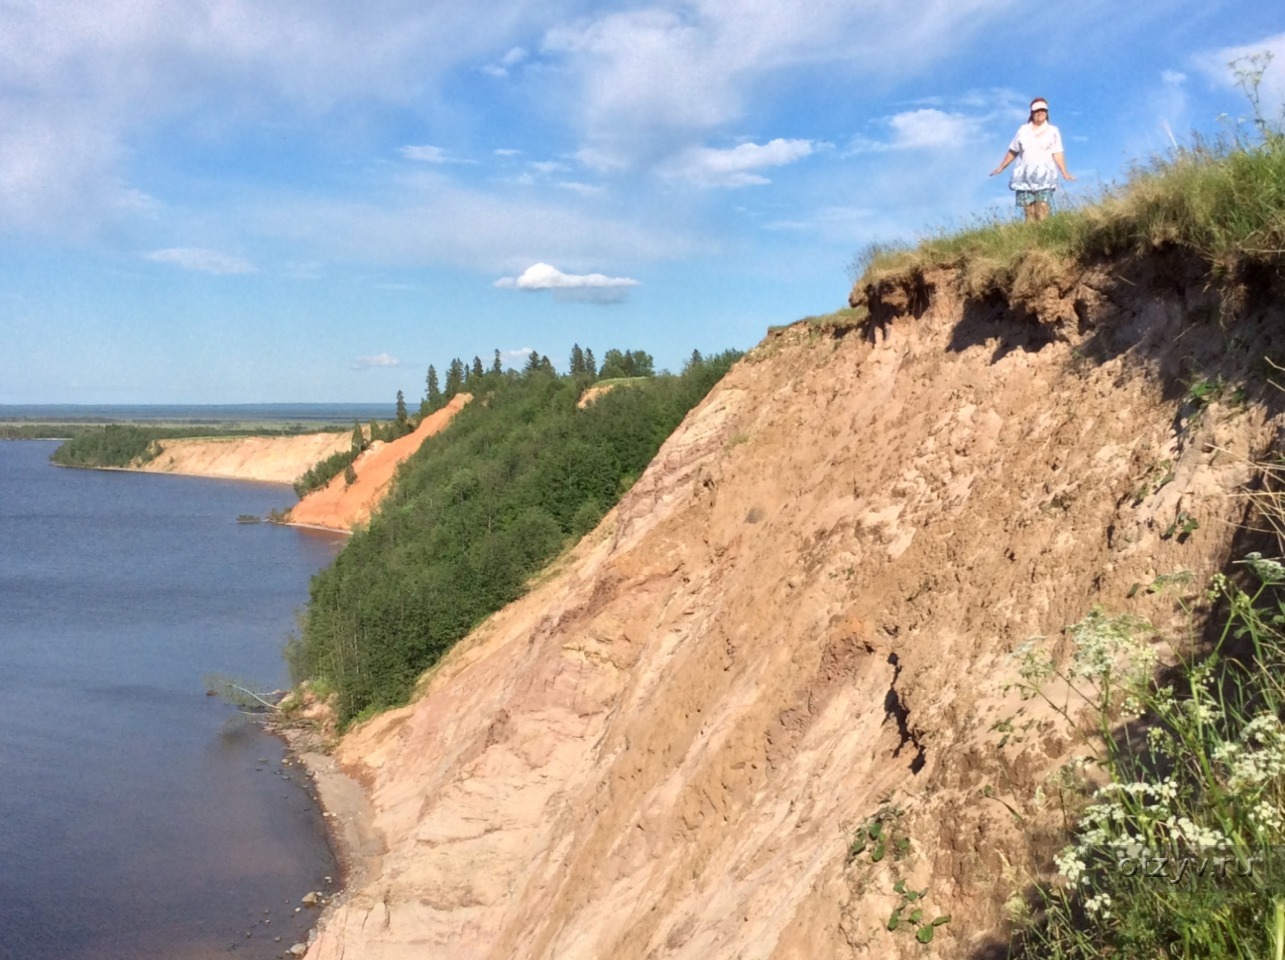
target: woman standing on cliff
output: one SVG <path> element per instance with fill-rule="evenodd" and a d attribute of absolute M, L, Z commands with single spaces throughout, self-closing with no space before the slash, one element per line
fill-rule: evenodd
<path fill-rule="evenodd" d="M 1016 192 L 1016 204 L 1022 208 L 1026 221 L 1041 221 L 1049 215 L 1054 191 L 1057 187 L 1058 173 L 1069 182 L 1075 179 L 1066 169 L 1061 135 L 1057 127 L 1048 122 L 1048 104 L 1042 97 L 1031 101 L 1029 120 L 1019 128 L 1002 162 L 990 175 L 997 175 L 1016 160 L 1009 187 Z"/>

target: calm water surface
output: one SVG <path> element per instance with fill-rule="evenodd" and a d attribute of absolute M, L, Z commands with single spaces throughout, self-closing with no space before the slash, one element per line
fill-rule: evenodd
<path fill-rule="evenodd" d="M 0 441 L 0 960 L 274 957 L 302 938 L 312 917 L 293 910 L 306 891 L 326 888 L 337 869 L 303 776 L 282 765 L 283 747 L 205 693 L 204 675 L 222 672 L 275 688 L 287 682 L 280 650 L 306 597 L 309 576 L 331 560 L 341 541 L 333 536 L 267 525 L 236 524 L 237 516 L 288 507 L 295 499 L 287 486 L 55 468 L 47 462 L 55 442 Z"/>

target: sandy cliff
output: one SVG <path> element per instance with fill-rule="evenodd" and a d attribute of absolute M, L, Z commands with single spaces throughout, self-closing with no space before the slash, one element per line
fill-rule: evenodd
<path fill-rule="evenodd" d="M 291 483 L 315 464 L 335 453 L 348 448 L 351 442 L 351 432 L 339 432 L 280 437 L 221 437 L 161 440 L 161 454 L 138 468 L 142 471 L 245 480 Z"/>
<path fill-rule="evenodd" d="M 1098 604 L 1169 622 L 1173 600 L 1135 588 L 1178 568 L 1206 575 L 1224 563 L 1245 508 L 1234 495 L 1252 478 L 1251 460 L 1274 442 L 1279 420 L 1272 398 L 1188 400 L 1189 384 L 1222 376 L 1235 383 L 1261 356 L 1279 354 L 1280 310 L 1265 305 L 1224 329 L 1200 271 L 1180 263 L 1128 265 L 1067 280 L 1024 307 L 962 297 L 951 274 L 910 278 L 870 292 L 873 322 L 861 328 L 795 326 L 768 338 L 691 413 L 623 502 L 526 597 L 492 617 L 427 677 L 414 704 L 372 720 L 343 739 L 337 758 L 366 784 L 385 849 L 381 867 L 328 915 L 308 955 L 313 960 L 450 957 L 454 960 L 660 960 L 978 957 L 1031 850 L 1001 800 L 1026 812 L 1039 779 L 1068 748 L 1057 727 L 1043 721 L 1003 744 L 994 724 L 1024 706 L 1006 692 L 1013 647 L 1035 634 L 1051 636 Z M 929 946 L 885 927 L 899 876 L 929 890 L 928 911 L 952 916 Z M 890 802 L 910 849 L 902 860 L 848 862 L 855 828 Z"/>
<path fill-rule="evenodd" d="M 353 464 L 356 480 L 349 485 L 342 473 L 334 477 L 326 486 L 307 495 L 288 513 L 287 522 L 350 532 L 355 525 L 366 522 L 389 488 L 399 465 L 419 449 L 423 442 L 446 427 L 454 415 L 471 400 L 471 394 L 457 394 L 446 406 L 423 419 L 415 431 L 394 441 L 373 443 Z"/>

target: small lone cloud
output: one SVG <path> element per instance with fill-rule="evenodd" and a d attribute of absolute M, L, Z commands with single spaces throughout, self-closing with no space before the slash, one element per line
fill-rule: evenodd
<path fill-rule="evenodd" d="M 522 348 L 501 351 L 501 363 L 502 367 L 512 369 L 520 369 L 525 365 L 529 358 L 531 353 L 536 351 L 534 347 L 524 347 Z"/>
<path fill-rule="evenodd" d="M 169 264 L 188 270 L 216 275 L 248 274 L 258 272 L 252 264 L 243 258 L 213 250 L 200 248 L 166 248 L 145 253 L 145 258 L 154 262 Z"/>
<path fill-rule="evenodd" d="M 378 368 L 396 367 L 400 365 L 400 360 L 386 353 L 376 355 L 356 357 L 351 368 L 357 370 L 364 370 Z"/>
<path fill-rule="evenodd" d="M 626 297 L 629 288 L 639 285 L 639 281 L 629 278 L 615 278 L 596 273 L 584 275 L 567 274 L 546 263 L 536 263 L 518 277 L 504 277 L 494 283 L 497 288 L 530 291 L 552 290 L 556 299 L 606 304 L 622 302 Z"/>

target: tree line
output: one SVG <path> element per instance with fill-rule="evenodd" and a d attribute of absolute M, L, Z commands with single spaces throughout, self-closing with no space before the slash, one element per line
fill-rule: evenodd
<path fill-rule="evenodd" d="M 483 619 L 523 593 L 530 577 L 572 541 L 593 528 L 642 472 L 666 437 L 741 355 L 732 351 L 707 358 L 695 352 L 680 374 L 655 374 L 650 355 L 637 351 L 607 351 L 600 367 L 590 351 L 575 347 L 569 373 L 559 375 L 543 356 L 533 353 L 521 371 L 452 364 L 438 395 L 432 389 L 434 369 L 430 368 L 422 412 L 448 403 L 451 389 L 472 391 L 478 399 L 457 413 L 448 429 L 429 439 L 400 468 L 393 490 L 365 528 L 357 530 L 332 565 L 314 577 L 300 630 L 287 647 L 287 658 L 295 681 L 313 680 L 336 692 L 340 721 L 404 702 L 418 676 Z M 582 411 L 577 408 L 579 397 L 605 373 L 637 379 L 603 395 Z"/>

